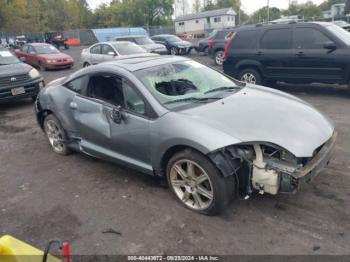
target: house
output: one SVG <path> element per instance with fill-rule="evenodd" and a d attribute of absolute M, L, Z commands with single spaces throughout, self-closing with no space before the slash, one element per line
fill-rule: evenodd
<path fill-rule="evenodd" d="M 334 4 L 332 5 L 330 10 L 324 11 L 322 13 L 323 18 L 326 19 L 330 19 L 337 20 L 341 19 L 344 15 L 344 12 L 346 4 L 345 3 L 341 3 L 339 4 Z"/>
<path fill-rule="evenodd" d="M 236 15 L 235 11 L 231 8 L 222 9 L 200 12 L 202 13 L 188 15 L 180 16 L 175 19 L 175 26 L 176 34 L 204 34 L 205 32 L 209 32 L 216 29 L 221 29 L 225 28 L 234 27 L 236 23 Z"/>

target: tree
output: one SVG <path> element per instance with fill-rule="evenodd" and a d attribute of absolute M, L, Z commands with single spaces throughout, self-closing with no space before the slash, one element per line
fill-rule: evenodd
<path fill-rule="evenodd" d="M 212 0 L 207 0 L 205 7 L 204 5 L 204 10 L 207 11 L 213 10 L 217 9 L 217 7 L 213 2 Z"/>
<path fill-rule="evenodd" d="M 196 13 L 199 13 L 201 9 L 201 5 L 200 0 L 195 0 L 194 4 L 193 5 L 194 9 Z"/>
<path fill-rule="evenodd" d="M 344 11 L 345 15 L 346 15 L 350 14 L 350 0 L 347 0 L 346 3 L 345 10 Z"/>

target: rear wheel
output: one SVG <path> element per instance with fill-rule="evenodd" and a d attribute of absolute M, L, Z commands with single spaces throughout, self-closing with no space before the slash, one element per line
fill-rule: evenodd
<path fill-rule="evenodd" d="M 224 51 L 222 50 L 218 51 L 215 54 L 215 61 L 216 65 L 220 65 L 219 66 L 223 65 L 224 59 Z"/>
<path fill-rule="evenodd" d="M 262 83 L 262 78 L 259 72 L 256 70 L 252 68 L 246 68 L 239 72 L 238 79 L 243 82 L 251 84 L 261 85 Z"/>
<path fill-rule="evenodd" d="M 84 68 L 89 67 L 91 65 L 87 62 L 86 61 L 83 65 Z"/>
<path fill-rule="evenodd" d="M 174 155 L 170 160 L 167 167 L 167 174 L 168 184 L 182 205 L 196 212 L 207 215 L 216 215 L 223 211 L 232 199 L 234 197 L 235 185 L 233 177 L 225 178 L 221 175 L 217 168 L 213 165 L 211 161 L 201 154 L 191 150 L 185 150 Z"/>
<path fill-rule="evenodd" d="M 52 114 L 51 114 L 47 116 L 46 117 L 44 121 L 44 130 L 47 136 L 52 149 L 55 153 L 62 155 L 67 155 L 72 152 L 71 151 L 64 142 L 68 139 L 67 138 L 66 133 L 61 124 L 59 120 Z"/>

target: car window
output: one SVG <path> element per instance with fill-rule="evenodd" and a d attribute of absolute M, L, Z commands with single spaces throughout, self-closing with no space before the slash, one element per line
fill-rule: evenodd
<path fill-rule="evenodd" d="M 126 109 L 131 112 L 141 115 L 145 115 L 146 113 L 146 108 L 145 103 L 140 94 L 136 92 L 134 87 L 133 86 L 129 81 L 125 80 L 124 79 L 123 84 L 124 91 L 126 102 Z"/>
<path fill-rule="evenodd" d="M 107 54 L 111 52 L 115 53 L 114 49 L 109 45 L 106 44 L 102 46 L 102 54 L 107 55 L 109 55 Z"/>
<path fill-rule="evenodd" d="M 95 54 L 101 54 L 101 45 L 97 45 L 95 46 L 90 49 L 90 53 Z"/>
<path fill-rule="evenodd" d="M 27 53 L 28 52 L 29 53 L 34 52 L 32 53 L 36 53 L 35 49 L 33 48 L 35 47 L 29 46 L 28 49 Z"/>
<path fill-rule="evenodd" d="M 23 52 L 28 53 L 28 47 L 30 46 L 27 45 L 23 45 L 25 46 L 22 46 L 20 50 Z"/>
<path fill-rule="evenodd" d="M 80 78 L 75 79 L 65 84 L 64 86 L 71 90 L 75 92 L 80 93 L 82 89 L 82 85 L 84 77 L 80 77 Z"/>
<path fill-rule="evenodd" d="M 231 46 L 230 44 L 230 49 L 250 49 L 255 47 L 256 46 L 257 32 L 256 30 L 251 30 L 247 31 L 241 31 L 237 33 L 234 37 Z"/>
<path fill-rule="evenodd" d="M 260 43 L 260 47 L 263 49 L 291 49 L 292 47 L 292 30 L 287 28 L 284 28 L 280 29 L 275 29 L 267 30 L 264 34 L 262 38 Z"/>
<path fill-rule="evenodd" d="M 294 40 L 294 47 L 298 49 L 323 49 L 324 44 L 327 42 L 331 41 L 328 37 L 321 32 L 313 28 L 297 28 L 295 29 Z"/>

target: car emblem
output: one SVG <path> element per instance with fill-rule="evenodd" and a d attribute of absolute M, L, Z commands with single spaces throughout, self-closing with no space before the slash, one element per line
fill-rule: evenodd
<path fill-rule="evenodd" d="M 12 82 L 16 81 L 18 79 L 15 77 L 11 77 L 10 80 Z"/>

